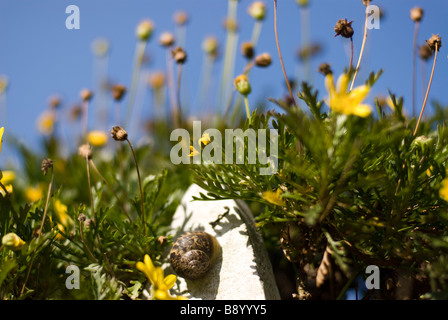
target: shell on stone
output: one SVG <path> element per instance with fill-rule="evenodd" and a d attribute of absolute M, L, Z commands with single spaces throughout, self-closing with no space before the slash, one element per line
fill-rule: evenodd
<path fill-rule="evenodd" d="M 188 232 L 177 239 L 172 248 L 169 255 L 171 264 L 175 272 L 182 278 L 193 280 L 203 277 L 209 270 L 218 256 L 221 249 L 220 245 L 215 237 L 205 232 Z"/>

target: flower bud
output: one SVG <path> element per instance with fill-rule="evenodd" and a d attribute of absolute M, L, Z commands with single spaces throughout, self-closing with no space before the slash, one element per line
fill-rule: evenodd
<path fill-rule="evenodd" d="M 187 58 L 187 54 L 186 53 L 182 47 L 177 47 L 172 51 L 172 55 L 177 64 L 181 64 L 185 63 Z"/>
<path fill-rule="evenodd" d="M 52 168 L 53 168 L 53 160 L 47 158 L 43 160 L 41 164 L 41 170 L 43 171 L 44 175 L 46 175 L 49 169 Z"/>
<path fill-rule="evenodd" d="M 17 234 L 13 233 L 8 233 L 2 237 L 2 245 L 5 246 L 5 247 L 15 251 L 21 249 L 25 243 Z"/>
<path fill-rule="evenodd" d="M 84 101 L 89 101 L 91 100 L 93 96 L 93 92 L 91 90 L 87 89 L 82 89 L 80 93 L 81 99 Z"/>
<path fill-rule="evenodd" d="M 138 39 L 142 41 L 147 41 L 150 37 L 154 29 L 154 25 L 152 21 L 150 20 L 144 20 L 137 26 L 136 33 Z"/>
<path fill-rule="evenodd" d="M 173 17 L 174 22 L 179 25 L 184 25 L 187 23 L 188 23 L 189 18 L 187 13 L 183 11 L 179 11 L 175 13 Z"/>
<path fill-rule="evenodd" d="M 271 65 L 272 61 L 271 57 L 269 53 L 264 53 L 257 55 L 254 60 L 255 65 L 259 67 L 267 67 Z"/>
<path fill-rule="evenodd" d="M 323 63 L 321 64 L 320 64 L 318 68 L 318 72 L 324 75 L 325 76 L 332 73 L 331 66 L 327 63 Z"/>
<path fill-rule="evenodd" d="M 419 48 L 419 55 L 422 60 L 428 60 L 433 54 L 431 47 L 426 43 L 424 44 L 422 44 Z"/>
<path fill-rule="evenodd" d="M 122 100 L 123 97 L 126 92 L 126 88 L 124 85 L 118 84 L 117 85 L 113 85 L 111 89 L 114 100 L 118 101 Z"/>
<path fill-rule="evenodd" d="M 165 47 L 169 47 L 173 45 L 175 41 L 174 35 L 170 32 L 165 32 L 161 34 L 159 38 L 159 42 L 161 45 Z"/>
<path fill-rule="evenodd" d="M 148 79 L 149 86 L 154 90 L 162 89 L 165 84 L 166 80 L 165 75 L 163 72 L 159 71 L 151 74 Z"/>
<path fill-rule="evenodd" d="M 243 42 L 241 46 L 241 52 L 244 57 L 248 59 L 252 59 L 254 56 L 255 52 L 253 44 L 250 42 Z"/>
<path fill-rule="evenodd" d="M 263 20 L 265 17 L 266 11 L 266 7 L 264 3 L 260 1 L 255 1 L 249 6 L 248 11 L 249 15 L 253 17 L 254 19 L 259 20 Z"/>
<path fill-rule="evenodd" d="M 92 158 L 92 150 L 89 144 L 82 144 L 78 149 L 78 153 L 81 157 L 85 159 L 85 158 L 90 159 Z"/>
<path fill-rule="evenodd" d="M 242 74 L 235 78 L 234 82 L 237 90 L 243 95 L 246 96 L 251 93 L 251 88 L 250 84 L 246 75 Z"/>
<path fill-rule="evenodd" d="M 206 38 L 205 38 L 202 44 L 202 48 L 204 52 L 210 55 L 215 56 L 217 55 L 218 47 L 218 42 L 215 36 L 210 36 Z"/>
<path fill-rule="evenodd" d="M 410 10 L 410 17 L 412 21 L 416 22 L 420 22 L 422 20 L 424 12 L 422 8 L 420 7 L 415 7 Z"/>

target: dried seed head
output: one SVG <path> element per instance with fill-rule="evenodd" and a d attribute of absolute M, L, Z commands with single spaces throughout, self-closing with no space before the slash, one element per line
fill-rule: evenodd
<path fill-rule="evenodd" d="M 186 53 L 182 47 L 177 47 L 173 50 L 172 51 L 172 55 L 177 64 L 181 64 L 185 63 L 187 58 L 187 54 Z"/>
<path fill-rule="evenodd" d="M 250 84 L 246 75 L 242 74 L 235 78 L 234 82 L 237 90 L 243 95 L 246 96 L 251 93 L 251 88 Z"/>
<path fill-rule="evenodd" d="M 127 133 L 122 127 L 118 126 L 114 126 L 110 132 L 113 139 L 117 141 L 126 141 L 128 136 Z"/>
<path fill-rule="evenodd" d="M 82 213 L 80 215 L 79 213 L 78 220 L 78 221 L 82 223 L 82 222 L 86 221 L 86 215 Z"/>
<path fill-rule="evenodd" d="M 126 92 L 127 91 L 125 86 L 120 84 L 116 84 L 111 87 L 111 89 L 114 100 L 119 101 L 121 101 Z"/>
<path fill-rule="evenodd" d="M 80 94 L 82 101 L 89 101 L 91 100 L 93 96 L 93 92 L 91 90 L 87 89 L 82 89 L 80 93 Z"/>
<path fill-rule="evenodd" d="M 336 33 L 335 37 L 340 35 L 345 38 L 350 38 L 353 36 L 354 32 L 353 27 L 352 29 L 351 24 L 354 22 L 352 21 L 348 22 L 347 19 L 339 19 L 337 23 L 334 28 L 334 30 Z"/>
<path fill-rule="evenodd" d="M 90 145 L 88 144 L 82 144 L 78 149 L 78 154 L 85 159 L 85 158 L 90 159 L 92 158 L 92 150 Z"/>
<path fill-rule="evenodd" d="M 252 43 L 253 42 L 243 42 L 241 46 L 241 51 L 243 56 L 248 59 L 252 59 L 254 56 L 255 52 L 254 47 Z"/>
<path fill-rule="evenodd" d="M 420 22 L 422 20 L 424 12 L 422 8 L 420 7 L 415 7 L 410 10 L 410 17 L 412 21 L 416 22 Z"/>
<path fill-rule="evenodd" d="M 265 17 L 266 11 L 266 7 L 264 3 L 260 1 L 255 1 L 249 6 L 248 11 L 249 15 L 253 17 L 254 19 L 259 20 L 263 20 Z"/>
<path fill-rule="evenodd" d="M 426 40 L 426 41 L 433 52 L 434 51 L 437 49 L 437 51 L 439 51 L 442 45 L 441 40 L 441 36 L 440 38 L 439 34 L 435 35 L 433 34 L 429 40 Z"/>
<path fill-rule="evenodd" d="M 185 25 L 189 20 L 188 14 L 184 11 L 177 11 L 179 12 L 175 12 L 173 18 L 174 22 L 179 25 Z"/>
<path fill-rule="evenodd" d="M 142 41 L 148 41 L 154 29 L 154 23 L 150 20 L 145 20 L 141 22 L 140 22 L 138 26 L 137 25 L 136 34 L 138 39 Z"/>
<path fill-rule="evenodd" d="M 429 59 L 430 59 L 433 54 L 431 47 L 426 43 L 424 44 L 422 44 L 419 48 L 419 55 L 421 59 L 425 61 Z"/>
<path fill-rule="evenodd" d="M 159 42 L 161 45 L 165 47 L 169 47 L 173 45 L 175 41 L 174 35 L 170 32 L 165 32 L 161 34 L 159 38 Z"/>
<path fill-rule="evenodd" d="M 43 160 L 41 164 L 41 170 L 43 171 L 44 175 L 46 175 L 49 169 L 52 168 L 53 168 L 53 160 L 49 159 L 51 158 L 47 158 Z"/>
<path fill-rule="evenodd" d="M 371 5 L 369 4 L 373 1 L 371 0 L 362 0 L 363 4 L 366 6 Z"/>
<path fill-rule="evenodd" d="M 257 55 L 254 60 L 255 65 L 259 67 L 267 67 L 271 65 L 272 61 L 271 57 L 269 53 L 264 53 Z"/>
<path fill-rule="evenodd" d="M 325 76 L 332 73 L 331 66 L 327 63 L 323 63 L 321 64 L 320 64 L 318 68 L 318 72 L 324 75 Z"/>

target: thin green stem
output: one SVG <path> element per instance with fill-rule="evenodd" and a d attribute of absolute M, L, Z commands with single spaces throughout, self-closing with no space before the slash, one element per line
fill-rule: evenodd
<path fill-rule="evenodd" d="M 134 103 L 136 93 L 137 89 L 139 76 L 142 63 L 147 42 L 145 41 L 137 41 L 134 59 L 134 64 L 132 76 L 132 80 L 130 89 L 126 116 L 124 124 L 126 126 L 128 126 L 132 114 L 132 110 Z"/>
<path fill-rule="evenodd" d="M 438 44 L 436 41 L 435 46 L 435 53 L 433 65 L 429 83 L 427 89 L 423 104 L 419 117 L 413 136 L 415 137 L 418 131 L 419 126 L 421 122 L 422 117 L 427 101 L 434 74 L 436 62 L 437 61 L 438 49 Z"/>
<path fill-rule="evenodd" d="M 251 116 L 249 104 L 248 100 L 247 95 L 244 95 L 244 100 L 246 112 L 247 117 L 249 121 L 249 125 L 250 124 L 252 123 L 251 118 Z"/>
<path fill-rule="evenodd" d="M 132 221 L 130 216 L 129 215 L 129 214 L 125 208 L 124 205 L 121 200 L 113 189 L 112 187 L 105 178 L 100 172 L 92 160 L 90 159 L 89 163 L 94 170 L 100 177 L 103 181 L 108 187 L 111 191 L 116 199 L 118 204 L 121 206 L 125 214 L 130 222 Z"/>
<path fill-rule="evenodd" d="M 365 46 L 367 35 L 367 27 L 369 14 L 370 13 L 366 12 L 365 24 L 364 28 L 364 32 L 362 45 L 360 53 L 358 60 L 357 66 L 355 72 L 350 88 L 350 90 L 352 90 L 357 76 L 362 58 Z M 368 7 L 370 3 L 370 0 L 367 0 L 367 2 L 366 6 Z"/>
<path fill-rule="evenodd" d="M 176 102 L 176 98 L 174 80 L 174 69 L 173 58 L 171 53 L 171 49 L 170 48 L 167 52 L 166 61 L 167 59 L 167 68 L 168 86 L 170 99 L 171 109 L 171 115 L 173 122 L 174 127 L 177 128 L 179 127 L 177 112 Z"/>
<path fill-rule="evenodd" d="M 51 173 L 50 182 L 48 188 L 47 194 L 46 201 L 44 209 L 43 217 L 42 218 L 41 225 L 38 231 L 38 235 L 40 235 L 42 231 L 44 223 L 47 213 L 49 201 L 50 196 L 53 182 L 54 176 L 54 172 L 52 166 L 51 168 Z"/>
<path fill-rule="evenodd" d="M 89 193 L 91 205 L 91 212 L 93 221 L 97 222 L 96 221 L 96 217 L 95 214 L 94 205 L 93 196 L 91 188 L 90 172 L 89 161 L 88 156 L 85 157 L 86 163 L 87 177 L 88 181 Z"/>
<path fill-rule="evenodd" d="M 181 96 L 180 91 L 181 83 L 182 63 L 178 64 L 177 86 L 177 116 L 179 125 L 182 125 L 182 115 L 181 100 Z"/>
<path fill-rule="evenodd" d="M 96 263 L 98 262 L 97 260 L 92 253 L 84 239 L 82 224 L 83 224 L 83 221 L 79 221 L 80 235 L 81 241 L 83 245 L 86 250 L 87 254 L 92 261 Z"/>
<path fill-rule="evenodd" d="M 279 44 L 278 36 L 277 23 L 277 0 L 274 0 L 274 24 L 275 34 L 277 49 L 278 52 L 281 65 L 284 76 L 288 90 L 291 100 L 297 108 L 297 105 L 293 96 L 291 86 L 287 76 L 283 61 Z"/>
<path fill-rule="evenodd" d="M 419 26 L 420 24 L 418 20 L 417 22 L 415 22 L 414 34 L 413 45 L 413 63 L 412 84 L 412 105 L 413 117 L 415 116 L 416 108 L 416 101 L 415 97 L 416 93 L 415 91 L 416 83 L 416 61 L 417 41 Z"/>
<path fill-rule="evenodd" d="M 140 192 L 141 212 L 142 225 L 143 229 L 143 234 L 146 235 L 145 218 L 144 203 L 142 186 L 140 172 L 135 153 L 131 143 L 127 138 L 126 140 L 131 150 L 135 164 L 138 178 Z"/>

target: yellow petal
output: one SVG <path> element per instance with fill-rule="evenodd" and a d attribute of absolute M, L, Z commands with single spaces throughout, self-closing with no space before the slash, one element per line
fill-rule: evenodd
<path fill-rule="evenodd" d="M 353 114 L 357 116 L 362 117 L 364 118 L 369 116 L 370 115 L 372 111 L 369 105 L 364 104 L 360 104 L 353 110 Z"/>
<path fill-rule="evenodd" d="M 174 285 L 177 280 L 177 279 L 176 275 L 172 274 L 170 274 L 166 276 L 163 281 L 168 289 L 171 289 Z"/>
<path fill-rule="evenodd" d="M 7 171 L 2 171 L 3 176 L 2 177 L 0 181 L 3 185 L 9 184 L 13 181 L 14 181 L 16 176 L 14 171 L 6 170 Z"/>
<path fill-rule="evenodd" d="M 330 95 L 330 98 L 333 94 L 334 96 L 335 91 L 334 80 L 333 75 L 334 74 L 330 73 L 326 75 L 325 80 L 325 86 Z"/>
<path fill-rule="evenodd" d="M 361 85 L 352 90 L 349 94 L 350 99 L 351 99 L 353 104 L 355 105 L 359 104 L 365 99 L 368 94 L 370 90 L 370 88 L 369 87 L 365 85 Z"/>
<path fill-rule="evenodd" d="M 338 93 L 346 93 L 348 88 L 349 80 L 350 80 L 347 74 L 344 73 L 339 76 L 337 84 L 337 89 Z"/>

